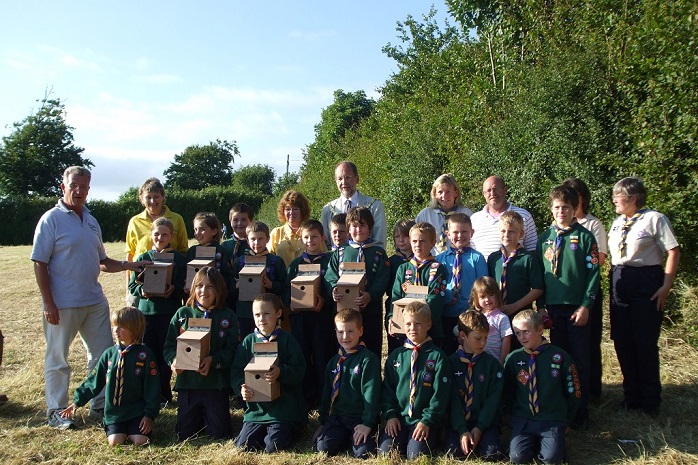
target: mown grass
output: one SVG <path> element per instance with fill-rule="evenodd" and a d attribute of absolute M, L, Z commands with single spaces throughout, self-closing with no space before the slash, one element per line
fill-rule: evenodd
<path fill-rule="evenodd" d="M 77 423 L 80 429 L 64 432 L 46 427 L 43 377 L 44 341 L 41 326 L 40 299 L 29 258 L 30 246 L 0 247 L 0 279 L 4 294 L 0 308 L 0 328 L 5 336 L 5 351 L 0 376 L 0 391 L 10 396 L 10 402 L 0 408 L 0 464 L 39 463 L 64 464 L 164 464 L 171 463 L 194 464 L 308 464 L 321 462 L 331 464 L 360 462 L 345 456 L 330 458 L 312 452 L 310 438 L 317 425 L 316 416 L 311 417 L 310 424 L 300 432 L 300 440 L 294 452 L 268 455 L 237 452 L 231 442 L 214 442 L 205 437 L 177 444 L 174 434 L 176 410 L 166 408 L 156 420 L 152 446 L 140 448 L 129 446 L 108 448 L 102 429 L 88 418 L 85 408 L 78 411 Z M 569 460 L 576 464 L 620 463 L 637 464 L 698 464 L 698 353 L 686 341 L 692 331 L 684 325 L 664 332 L 660 341 L 664 398 L 660 418 L 652 419 L 640 413 L 618 413 L 613 409 L 621 398 L 619 367 L 607 333 L 604 342 L 604 394 L 599 405 L 591 408 L 591 425 L 588 431 L 569 433 Z M 102 275 L 100 279 L 112 308 L 124 304 L 126 277 L 121 273 Z M 83 347 L 78 337 L 71 349 L 72 380 L 71 391 L 83 380 L 86 373 Z M 677 284 L 686 317 L 690 317 L 697 303 L 689 297 L 695 294 L 696 288 Z M 109 256 L 123 257 L 123 243 L 106 244 Z M 392 464 L 403 462 L 397 457 L 369 459 L 368 464 Z M 433 459 L 423 458 L 415 462 L 444 464 L 453 462 L 449 457 L 439 456 Z M 242 422 L 242 410 L 233 410 L 233 429 L 238 432 Z"/>

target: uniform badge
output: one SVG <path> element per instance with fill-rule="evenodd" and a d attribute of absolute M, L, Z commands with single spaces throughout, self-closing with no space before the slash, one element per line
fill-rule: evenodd
<path fill-rule="evenodd" d="M 560 374 L 559 370 L 555 369 L 552 369 L 551 372 L 551 376 L 554 378 L 558 378 Z"/>
<path fill-rule="evenodd" d="M 550 262 L 552 262 L 554 255 L 553 249 L 550 247 L 548 247 L 545 252 L 544 254 L 544 258 Z"/>
<path fill-rule="evenodd" d="M 527 370 L 521 369 L 517 375 L 517 379 L 522 385 L 526 385 L 530 379 L 530 375 Z"/>
<path fill-rule="evenodd" d="M 463 373 L 464 372 L 458 371 L 453 374 L 457 377 L 459 377 L 463 375 Z"/>
<path fill-rule="evenodd" d="M 427 360 L 426 365 L 426 369 L 430 371 L 434 371 L 435 369 L 435 364 L 436 366 L 435 360 Z"/>
<path fill-rule="evenodd" d="M 569 248 L 569 249 L 574 251 L 578 249 L 578 243 L 570 243 Z"/>
<path fill-rule="evenodd" d="M 362 366 L 359 365 L 355 366 L 351 373 L 354 375 L 360 375 L 361 373 L 361 367 Z"/>
<path fill-rule="evenodd" d="M 430 386 L 433 382 L 434 378 L 434 374 L 430 372 L 425 372 L 422 377 L 423 379 L 423 385 L 426 386 Z"/>
<path fill-rule="evenodd" d="M 153 376 L 157 376 L 157 374 L 158 374 L 156 369 L 151 369 L 150 373 L 152 377 Z"/>
<path fill-rule="evenodd" d="M 221 319 L 220 326 L 224 329 L 225 329 L 229 328 L 230 324 L 230 321 L 227 319 L 223 319 L 222 321 Z"/>
<path fill-rule="evenodd" d="M 136 361 L 135 365 L 140 367 L 144 367 L 145 366 L 144 362 L 139 362 L 141 361 L 137 362 Z"/>
<path fill-rule="evenodd" d="M 480 374 L 478 378 L 480 382 L 484 382 L 485 380 L 485 378 L 484 374 Z"/>
<path fill-rule="evenodd" d="M 156 363 L 155 361 L 151 361 L 150 364 L 150 368 L 156 368 Z"/>
<path fill-rule="evenodd" d="M 554 353 L 552 356 L 552 361 L 556 363 L 560 363 L 562 361 L 562 357 L 560 353 Z"/>
<path fill-rule="evenodd" d="M 437 261 L 433 262 L 432 263 L 430 266 L 433 270 L 434 269 L 438 268 L 439 264 L 439 262 L 435 262 Z"/>
<path fill-rule="evenodd" d="M 399 361 L 396 361 L 395 365 L 394 363 L 394 368 L 400 368 L 401 365 Z"/>
<path fill-rule="evenodd" d="M 140 376 L 142 372 L 142 369 L 141 368 L 137 368 L 134 370 L 134 374 L 137 376 Z"/>
<path fill-rule="evenodd" d="M 138 357 L 139 360 L 144 360 L 148 357 L 147 356 L 146 352 L 139 352 Z"/>
<path fill-rule="evenodd" d="M 219 338 L 224 338 L 225 336 L 225 331 L 221 330 L 220 329 L 218 336 L 219 334 Z"/>

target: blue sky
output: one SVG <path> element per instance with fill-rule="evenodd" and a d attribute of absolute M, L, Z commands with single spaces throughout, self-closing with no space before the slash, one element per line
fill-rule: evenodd
<path fill-rule="evenodd" d="M 332 103 L 332 93 L 337 89 L 348 91 L 364 90 L 371 97 L 378 98 L 377 90 L 398 67 L 380 51 L 388 42 L 398 44 L 396 22 L 426 14 L 432 3 L 406 0 L 302 1 L 117 1 L 6 1 L 2 7 L 3 26 L 0 32 L 0 135 L 9 135 L 13 123 L 29 115 L 48 88 L 66 104 L 68 123 L 74 127 L 75 144 L 86 148 L 84 155 L 94 163 L 91 197 L 112 200 L 129 187 L 139 185 L 150 176 L 160 177 L 176 155 L 192 144 L 205 144 L 218 138 L 237 142 L 241 153 L 233 168 L 256 163 L 269 164 L 280 174 L 286 170 L 286 154 L 290 155 L 292 172 L 302 163 L 302 148 L 312 142 L 322 109 Z M 447 15 L 444 0 L 433 2 L 441 19 Z"/>

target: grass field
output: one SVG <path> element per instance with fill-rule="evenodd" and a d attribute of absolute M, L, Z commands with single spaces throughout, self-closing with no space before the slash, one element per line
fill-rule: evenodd
<path fill-rule="evenodd" d="M 43 375 L 45 344 L 41 327 L 40 297 L 34 278 L 29 246 L 0 247 L 0 282 L 5 290 L 0 307 L 0 328 L 5 336 L 3 364 L 0 370 L 0 391 L 10 396 L 10 402 L 0 408 L 0 463 L 5 465 L 25 463 L 78 464 L 195 463 L 218 464 L 294 464 L 363 462 L 343 456 L 332 458 L 312 453 L 310 438 L 318 420 L 311 417 L 310 425 L 301 432 L 301 440 L 295 452 L 270 455 L 239 453 L 230 442 L 218 443 L 202 438 L 182 443 L 176 443 L 174 432 L 176 409 L 165 409 L 155 422 L 153 445 L 141 448 L 127 446 L 110 449 L 101 428 L 86 417 L 86 409 L 79 409 L 76 422 L 79 428 L 71 431 L 58 431 L 46 426 Z M 660 341 L 663 364 L 664 401 L 659 419 L 652 419 L 640 413 L 616 413 L 614 408 L 621 398 L 619 370 L 613 349 L 606 334 L 604 345 L 604 394 L 599 405 L 590 410 L 592 424 L 588 431 L 569 433 L 569 459 L 574 464 L 626 463 L 635 464 L 698 464 L 698 352 L 670 333 L 664 333 Z M 112 308 L 124 304 L 126 278 L 123 273 L 103 274 L 100 279 Z M 78 337 L 71 350 L 72 381 L 71 392 L 84 379 L 86 372 L 83 346 Z M 106 244 L 109 256 L 120 259 L 123 255 L 123 243 Z M 242 410 L 234 410 L 233 430 L 240 431 Z M 416 463 L 451 463 L 451 458 L 437 457 L 431 460 L 423 458 Z M 400 463 L 399 457 L 372 459 L 368 463 Z"/>

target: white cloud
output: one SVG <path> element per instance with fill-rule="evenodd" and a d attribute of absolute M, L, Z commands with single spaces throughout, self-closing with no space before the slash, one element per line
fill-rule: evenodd
<path fill-rule="evenodd" d="M 317 41 L 332 37 L 336 35 L 336 31 L 332 30 L 308 31 L 298 29 L 294 29 L 289 32 L 288 37 L 294 39 L 298 39 L 308 41 Z"/>

